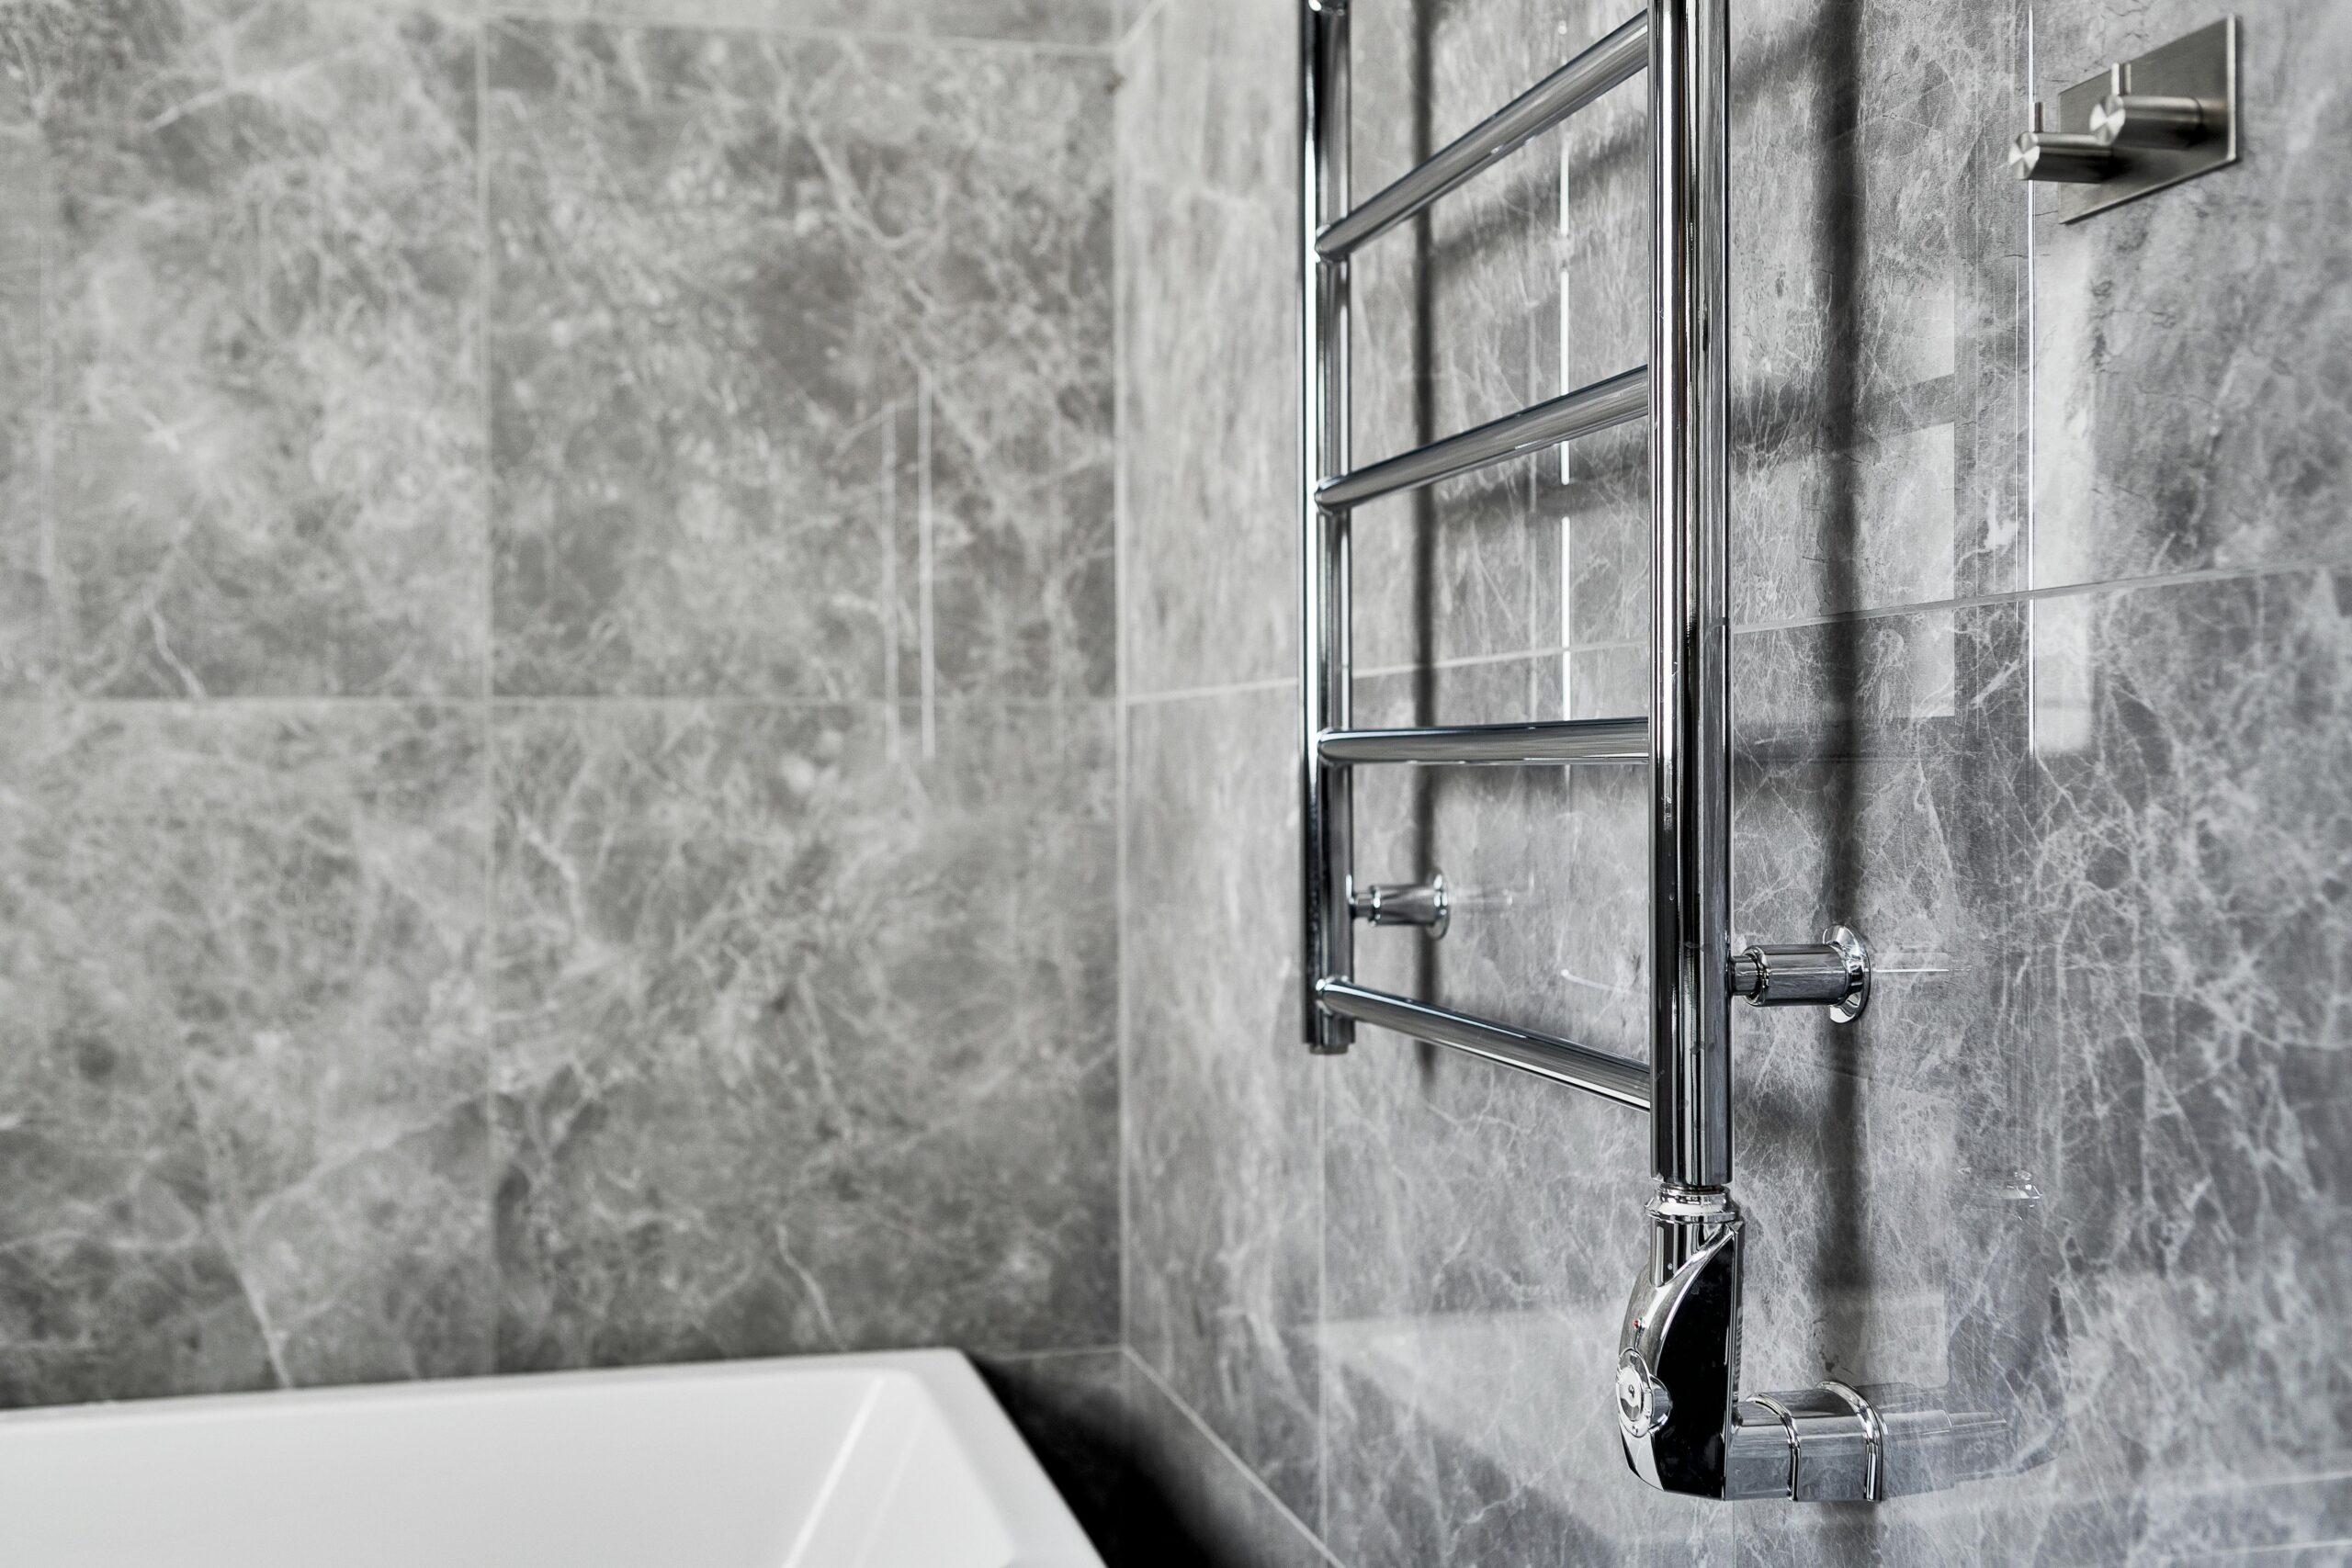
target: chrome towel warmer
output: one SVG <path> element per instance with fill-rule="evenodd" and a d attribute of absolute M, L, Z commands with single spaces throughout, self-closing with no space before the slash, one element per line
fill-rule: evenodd
<path fill-rule="evenodd" d="M 1647 1209 L 1650 1249 L 1623 1320 L 1617 1389 L 1619 1431 L 1631 1469 L 1659 1489 L 1709 1497 L 1871 1500 L 1951 1480 L 1991 1418 L 1948 1415 L 1911 1390 L 1837 1384 L 1741 1399 L 1737 1393 L 1744 1220 L 1731 1195 L 1729 1002 L 1824 1006 L 1849 1021 L 1868 1002 L 1870 966 L 1863 942 L 1841 926 L 1821 942 L 1731 948 L 1727 513 L 1726 0 L 1659 0 L 1393 185 L 1348 209 L 1349 0 L 1302 0 L 1302 802 L 1306 1043 L 1319 1054 L 1346 1052 L 1360 1023 L 1398 1032 L 1575 1087 L 1649 1113 L 1657 1192 Z M 1391 730 L 1350 727 L 1350 513 L 1353 506 L 1644 417 L 1650 421 L 1654 611 L 1650 710 L 1647 716 Z M 1349 438 L 1349 257 L 1356 250 L 1645 68 L 1652 160 L 1650 363 L 1416 450 L 1351 468 Z M 1354 919 L 1436 925 L 1446 917 L 1442 886 L 1358 887 L 1351 863 L 1351 770 L 1378 764 L 1621 765 L 1646 761 L 1651 774 L 1651 1060 L 1634 1062 L 1563 1039 L 1359 987 L 1351 980 Z"/>

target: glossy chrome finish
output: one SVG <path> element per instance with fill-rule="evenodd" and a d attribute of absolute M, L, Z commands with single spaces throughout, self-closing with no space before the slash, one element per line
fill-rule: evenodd
<path fill-rule="evenodd" d="M 1815 1389 L 1758 1395 L 1755 1402 L 1778 1414 L 1787 1432 L 1792 1456 L 1792 1496 L 1798 1501 L 1877 1501 L 1883 1430 L 1874 1411 L 1858 1393 L 1842 1383 L 1826 1382 Z"/>
<path fill-rule="evenodd" d="M 1725 188 L 1727 38 L 1726 0 L 1652 0 L 1650 91 L 1653 304 L 1650 369 L 1653 567 L 1651 880 L 1653 1169 L 1669 1186 L 1720 1189 L 1731 1180 L 1728 974 L 1730 774 L 1726 442 L 1729 407 Z"/>
<path fill-rule="evenodd" d="M 1323 231 L 1316 245 L 1324 257 L 1341 257 L 1418 213 L 1549 128 L 1564 120 L 1643 69 L 1647 62 L 1646 17 L 1638 14 L 1471 130 Z"/>
<path fill-rule="evenodd" d="M 1815 944 L 1751 946 L 1732 960 L 1729 981 L 1732 992 L 1757 1007 L 1820 1006 L 1828 1008 L 1835 1021 L 1848 1023 L 1859 1018 L 1868 1004 L 1871 968 L 1866 942 L 1849 929 L 1838 925 Z"/>
<path fill-rule="evenodd" d="M 1443 874 L 1435 872 L 1427 884 L 1377 884 L 1355 890 L 1350 902 L 1352 915 L 1374 926 L 1414 926 L 1426 929 L 1431 939 L 1446 936 L 1450 924 L 1451 904 Z"/>
<path fill-rule="evenodd" d="M 1349 276 L 1345 259 L 1324 260 L 1314 242 L 1331 210 L 1343 209 L 1348 199 L 1349 96 L 1348 16 L 1340 0 L 1310 0 L 1301 6 L 1301 503 L 1302 636 L 1300 763 L 1303 923 L 1300 998 L 1305 1042 L 1315 1053 L 1342 1053 L 1353 1039 L 1351 1021 L 1321 1007 L 1316 987 L 1321 977 L 1351 973 L 1353 935 L 1346 895 L 1352 878 L 1351 783 L 1348 770 L 1325 760 L 1317 743 L 1326 731 L 1348 727 L 1351 698 L 1350 518 L 1345 509 L 1319 502 L 1315 492 L 1319 477 L 1345 468 L 1349 459 L 1348 366 Z"/>
<path fill-rule="evenodd" d="M 1651 1254 L 1648 1269 L 1634 1286 L 1621 1335 L 1617 1395 L 1620 1437 L 1633 1470 L 1660 1490 L 1724 1500 L 1861 1501 L 1877 1498 L 1884 1430 L 1868 1400 L 1842 1384 L 1739 1399 L 1736 1393 L 1739 1364 L 1745 1222 L 1728 1194 L 1667 1185 L 1650 1204 Z"/>
<path fill-rule="evenodd" d="M 1619 1429 L 1629 1464 L 1645 1482 L 1663 1490 L 1703 1496 L 1724 1497 L 1738 1371 L 1744 1221 L 1728 1193 L 1666 1184 L 1649 1204 L 1650 1252 L 1648 1266 L 1634 1287 L 1621 1332 L 1618 1381 Z"/>
<path fill-rule="evenodd" d="M 1336 980 L 1326 980 L 1319 988 L 1324 1007 L 1335 1013 L 1519 1069 L 1640 1110 L 1648 1110 L 1646 1067 L 1573 1043 Z"/>
<path fill-rule="evenodd" d="M 1303 0 L 1305 412 L 1303 746 L 1309 1043 L 1319 1051 L 1343 1050 L 1361 1021 L 1566 1084 L 1649 1113 L 1657 1190 L 1646 1212 L 1650 1247 L 1623 1321 L 1615 1387 L 1621 1440 L 1631 1468 L 1658 1488 L 1702 1497 L 1869 1501 L 2020 1461 L 2002 1423 L 1908 1388 L 1846 1385 L 1737 1397 L 1746 1222 L 1731 1194 L 1729 1003 L 1736 993 L 1758 1005 L 1823 1004 L 1848 1020 L 1867 1005 L 1868 948 L 1842 926 L 1814 945 L 1758 945 L 1730 954 L 1730 707 L 1728 615 L 1727 0 L 1649 0 L 1647 15 L 1570 65 L 1589 78 L 1573 92 L 1556 77 L 1339 225 L 1317 226 L 1345 188 L 1345 0 Z M 1645 39 L 1650 83 L 1654 310 L 1649 366 L 1357 472 L 1345 472 L 1347 252 L 1465 178 L 1569 98 L 1631 73 L 1615 53 Z M 1350 507 L 1638 416 L 1651 415 L 1654 606 L 1652 693 L 1647 718 L 1360 731 L 1348 728 L 1347 523 Z M 1333 915 L 1443 931 L 1449 904 L 1443 880 L 1354 889 L 1349 873 L 1347 784 L 1353 766 L 1390 762 L 1544 764 L 1646 760 L 1651 764 L 1651 1061 L 1645 1064 L 1352 983 L 1349 922 Z M 2119 125 L 2142 112 L 2126 98 Z"/>
<path fill-rule="evenodd" d="M 1868 1401 L 1842 1385 L 1738 1399 L 1745 1223 L 1731 1195 L 1729 997 L 1736 992 L 1760 1003 L 1824 1003 L 1850 1018 L 1867 998 L 1868 951 L 1842 927 L 1815 947 L 1753 946 L 1735 959 L 1728 953 L 1730 825 L 1725 107 L 1728 49 L 1726 0 L 1653 0 L 1651 87 L 1654 306 L 1651 361 L 1654 608 L 1652 758 L 1653 1165 L 1661 1185 L 1650 1206 L 1651 1258 L 1633 1291 L 1621 1333 L 1617 1394 L 1621 1440 L 1632 1469 L 1661 1490 L 1714 1498 L 1875 1499 L 1884 1432 Z"/>
<path fill-rule="evenodd" d="M 1434 764 L 1544 765 L 1641 762 L 1648 760 L 1647 721 L 1641 717 L 1495 725 L 1331 732 L 1321 737 L 1319 749 L 1326 762 L 1352 764 L 1381 763 Z"/>
<path fill-rule="evenodd" d="M 2238 161 L 2240 123 L 2237 22 L 2230 17 L 2129 61 L 2110 64 L 2101 73 L 2063 91 L 2055 101 L 2054 122 L 2045 129 L 2043 104 L 2034 105 L 2032 130 L 2018 138 L 2009 158 L 2019 178 L 2090 187 L 2057 197 L 2058 215 L 2068 224 Z"/>
<path fill-rule="evenodd" d="M 1527 453 L 1537 451 L 1639 418 L 1646 410 L 1645 370 L 1637 367 L 1431 444 L 1325 481 L 1315 493 L 1324 507 L 1357 506 L 1380 497 L 1426 486 Z"/>

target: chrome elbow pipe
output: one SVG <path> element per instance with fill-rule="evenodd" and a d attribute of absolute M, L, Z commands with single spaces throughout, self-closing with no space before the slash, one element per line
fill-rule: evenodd
<path fill-rule="evenodd" d="M 1661 1491 L 1726 1500 L 1872 1501 L 1881 1498 L 1885 1427 L 1868 1396 L 1843 1383 L 1738 1398 L 1737 1388 L 1745 1220 L 1726 1192 L 1663 1187 L 1650 1206 L 1651 1265 L 1635 1285 L 1621 1333 L 1617 1383 L 1619 1432 L 1630 1469 Z"/>

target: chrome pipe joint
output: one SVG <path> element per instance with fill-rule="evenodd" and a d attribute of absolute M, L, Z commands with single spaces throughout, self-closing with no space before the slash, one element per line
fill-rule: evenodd
<path fill-rule="evenodd" d="M 1886 1427 L 1869 1396 L 1841 1382 L 1739 1398 L 1736 1393 L 1746 1222 L 1727 1192 L 1662 1186 L 1648 1209 L 1652 1244 L 1649 1268 L 1634 1291 L 1621 1332 L 1616 1389 L 1620 1436 L 1630 1469 L 1659 1490 L 1723 1500 L 1874 1501 L 1884 1495 Z"/>
<path fill-rule="evenodd" d="M 1652 1244 L 1650 1268 L 1634 1292 L 1622 1330 L 1616 1389 L 1621 1438 L 1630 1469 L 1659 1490 L 1724 1500 L 1873 1501 L 1880 1496 L 1884 1427 L 1868 1399 L 1842 1383 L 1740 1399 L 1736 1396 L 1745 1221 L 1728 1193 L 1668 1186 L 1662 1186 L 1648 1209 Z"/>

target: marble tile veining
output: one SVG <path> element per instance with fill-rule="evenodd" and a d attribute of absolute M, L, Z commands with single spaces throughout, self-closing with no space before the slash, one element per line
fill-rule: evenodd
<path fill-rule="evenodd" d="M 1136 0 L 455 0 L 504 17 L 539 17 L 714 28 L 853 33 L 873 36 L 920 35 L 943 39 L 1057 45 L 1103 45 L 1125 22 L 1114 13 Z"/>
<path fill-rule="evenodd" d="M 509 694 L 879 698 L 901 611 L 889 534 L 875 517 L 872 429 L 914 406 L 935 438 L 905 459 L 937 464 L 908 502 L 937 535 L 925 564 L 949 615 L 932 630 L 946 689 L 1001 698 L 1109 694 L 1110 434 L 1108 72 L 1102 61 L 927 44 L 513 22 L 492 28 L 490 209 L 496 276 L 492 354 L 499 689 Z M 970 606 L 980 596 L 1027 614 L 1002 624 Z"/>
<path fill-rule="evenodd" d="M 1870 935 L 1881 966 L 1870 1014 L 1849 1030 L 1802 1012 L 1736 1010 L 1738 1193 L 1752 1221 L 1744 1384 L 1894 1381 L 2003 1423 L 1986 1475 L 1869 1509 L 1682 1506 L 1626 1476 L 1608 1423 L 1607 1369 L 1648 1183 L 1637 1122 L 1607 1107 L 1374 1031 L 1299 1083 L 1249 1024 L 1289 989 L 1278 954 L 1207 965 L 1173 1063 L 1131 1081 L 1130 1173 L 1150 1171 L 1130 1246 L 1133 1342 L 1260 1478 L 1288 1496 L 1302 1439 L 1253 1414 L 1278 1378 L 1219 1388 L 1200 1365 L 1313 1366 L 1321 1540 L 1349 1563 L 2132 1564 L 2340 1562 L 2352 1528 L 2343 1254 L 2346 1140 L 2345 613 L 2340 556 L 2343 255 L 2341 8 L 2296 0 L 2244 10 L 2249 152 L 2238 169 L 2069 230 L 2038 218 L 2000 157 L 2030 96 L 2212 18 L 2191 6 L 1895 4 L 1741 7 L 1734 44 L 1735 514 L 1737 935 L 1790 942 L 1841 919 Z M 1647 675 L 1646 477 L 1638 439 L 1613 436 L 1357 521 L 1357 719 L 1392 725 L 1636 711 Z M 1358 269 L 1357 455 L 1372 457 L 1548 389 L 1547 333 L 1567 381 L 1604 374 L 1641 345 L 1639 113 L 1610 102 Z M 1358 875 L 1396 880 L 1442 867 L 1460 902 L 1448 937 L 1360 930 L 1356 972 L 1370 982 L 1638 1054 L 1644 991 L 1640 777 L 1363 769 L 1354 800 Z M 1150 297 L 1125 305 L 1128 465 L 1126 644 L 1137 694 L 1286 672 L 1268 540 L 1217 504 L 1236 451 L 1275 478 L 1274 452 L 1204 436 L 1214 417 L 1160 389 Z M 1365 11 L 1357 30 L 1357 181 L 1369 189 L 1620 15 L 1594 6 L 1470 0 Z M 1126 861 L 1131 1069 L 1168 1048 L 1164 909 L 1251 897 L 1258 866 L 1204 884 L 1204 858 L 1239 859 L 1230 762 L 1166 776 L 1174 702 L 1136 701 Z M 1260 375 L 1278 299 L 1238 265 L 1187 272 L 1187 311 L 1227 329 L 1181 343 L 1195 382 Z M 1314 1102 L 1320 1270 L 1312 1291 L 1231 1269 L 1290 1220 L 1296 1178 L 1261 1145 Z M 1121 57 L 1132 80 L 1275 83 L 1273 64 L 1235 62 L 1213 4 L 1147 22 Z M 1121 118 L 1123 167 L 1161 178 L 1167 111 Z M 1221 755 L 1256 694 L 1203 699 L 1193 750 Z M 2213 579 L 2021 598 L 2016 592 L 2191 570 Z M 1148 209 L 1125 220 L 1141 294 L 1161 236 Z M 1271 224 L 1282 193 L 1227 175 L 1252 225 Z M 1186 151 L 1257 145 L 1248 118 L 1204 126 Z M 1271 1322 L 1283 1348 L 1247 1359 L 1205 1348 Z M 1169 1191 L 1211 1220 L 1182 1230 L 1160 1215 Z M 1189 115 L 1257 101 L 1174 96 Z M 1174 1071 L 1216 1049 L 1223 1073 Z"/>
<path fill-rule="evenodd" d="M 2352 14 L 2331 0 L 2276 0 L 2240 8 L 2244 152 L 2240 164 L 2072 226 L 2057 224 L 2041 200 L 2034 222 L 2036 487 L 2032 581 L 2041 587 L 2180 570 L 2345 558 L 2343 491 L 2352 379 L 2337 346 L 2352 335 L 2352 239 L 2338 196 L 2352 170 L 2352 98 L 2342 66 L 2352 54 Z M 2100 0 L 2061 0 L 2035 6 L 2035 93 L 2047 98 L 2103 67 L 2216 20 L 2223 9 L 2178 0 L 2121 6 Z"/>
<path fill-rule="evenodd" d="M 847 1346 L 958 1343 L 1008 1353 L 1113 1344 L 1119 1335 L 1114 915 L 1110 0 L 30 0 L 0 13 L 0 1404 Z"/>
<path fill-rule="evenodd" d="M 1148 694 L 1286 676 L 1294 671 L 1298 502 L 1294 20 L 1287 7 L 1241 0 L 1171 3 L 1155 8 L 1118 54 L 1120 330 L 1123 344 L 1119 456 L 1126 624 L 1121 629 L 1125 689 Z"/>
<path fill-rule="evenodd" d="M 2352 1275 L 2337 1235 L 2352 1173 L 2345 1155 L 2352 1125 L 2346 914 L 2342 891 L 2352 873 L 2345 707 L 2352 696 L 2352 580 L 2340 573 L 2303 573 L 2057 600 L 2036 605 L 2036 673 L 2084 696 L 2080 718 L 2038 726 L 2037 750 L 2053 786 L 2030 889 L 2050 976 L 2041 1035 L 2054 1216 L 2067 1264 L 2061 1298 L 2075 1332 L 2067 1396 L 2075 1436 L 2065 1461 L 2079 1488 L 2101 1502 L 2155 1486 L 2207 1495 L 2203 1515 L 2176 1519 L 2177 1539 L 2222 1546 L 2261 1482 L 2330 1472 L 2352 1445 Z M 2352 1519 L 2340 1495 L 2322 1522 L 2340 1535 Z M 2284 1488 L 2275 1495 L 2290 1509 L 2310 1506 Z"/>
<path fill-rule="evenodd" d="M 0 20 L 16 124 L 7 133 L 12 220 L 38 233 L 40 356 L 9 374 L 11 465 L 0 543 L 12 630 L 0 639 L 0 687 L 20 694 L 444 696 L 478 690 L 484 654 L 481 399 L 475 370 L 480 309 L 473 35 L 424 9 L 288 0 L 129 0 L 114 5 L 10 6 Z"/>
<path fill-rule="evenodd" d="M 1311 1332 L 1317 1307 L 1315 1063 L 1301 1048 L 1293 914 L 1290 762 L 1295 700 L 1279 691 L 1140 705 L 1128 713 L 1126 855 L 1147 879 L 1131 885 L 1122 948 L 1126 1040 L 1127 1341 L 1297 1515 L 1312 1518 L 1318 1506 L 1317 1369 Z"/>
<path fill-rule="evenodd" d="M 492 1305 L 481 958 L 485 764 L 480 726 L 460 709 L 297 704 L 227 710 L 11 706 L 0 711 L 0 1404 L 37 1403 L 486 1371 Z"/>
<path fill-rule="evenodd" d="M 940 721 L 935 759 L 919 758 L 910 724 L 880 708 L 663 705 L 538 705 L 501 713 L 499 738 L 497 1087 L 502 1365 L 517 1369 L 936 1343 L 1012 1349 L 1111 1341 L 1117 1311 L 1107 709 L 956 707 Z"/>
<path fill-rule="evenodd" d="M 2026 277 L 2018 185 L 2002 159 L 2024 59 L 2024 7 L 2010 1 L 1966 6 L 1918 1 L 1843 8 L 1773 3 L 1740 8 L 1734 40 L 1732 209 L 1735 617 L 1765 622 L 2007 591 L 2022 586 L 2024 436 L 2020 389 Z"/>

